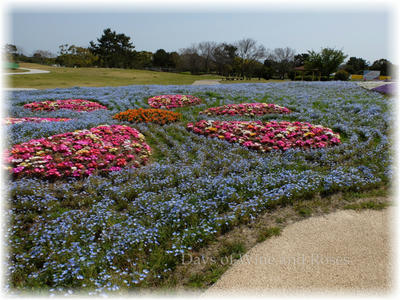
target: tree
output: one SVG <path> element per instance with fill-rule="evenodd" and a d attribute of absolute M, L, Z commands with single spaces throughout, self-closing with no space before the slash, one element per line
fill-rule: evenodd
<path fill-rule="evenodd" d="M 249 38 L 245 38 L 235 43 L 237 50 L 237 54 L 240 59 L 240 67 L 241 77 L 244 77 L 246 71 L 251 76 L 252 67 L 256 64 L 253 63 L 258 61 L 266 56 L 266 48 L 262 45 L 257 45 L 257 42 L 253 39 Z"/>
<path fill-rule="evenodd" d="M 310 56 L 306 62 L 306 67 L 309 69 L 318 69 L 323 76 L 328 76 L 332 73 L 337 72 L 338 68 L 343 62 L 347 56 L 341 50 L 337 50 L 333 48 L 324 48 L 318 53 L 313 50 L 308 52 Z"/>
<path fill-rule="evenodd" d="M 276 63 L 276 68 L 279 74 L 280 79 L 284 79 L 286 74 L 288 74 L 291 69 L 292 69 L 294 64 L 294 60 L 295 50 L 291 48 L 287 47 L 285 48 L 278 48 L 274 49 L 272 56 L 274 59 Z"/>
<path fill-rule="evenodd" d="M 390 74 L 394 73 L 393 71 L 395 67 L 394 66 L 391 62 L 385 59 L 381 59 L 374 61 L 373 64 L 372 64 L 369 69 L 372 70 L 380 71 L 381 75 L 383 76 L 387 76 Z"/>
<path fill-rule="evenodd" d="M 134 64 L 134 56 L 135 54 L 133 50 L 135 48 L 130 40 L 131 38 L 123 34 L 118 34 L 114 31 L 109 28 L 103 31 L 103 35 L 98 39 L 96 44 L 91 40 L 89 50 L 93 53 L 99 57 L 98 63 L 101 67 L 106 67 L 131 68 Z"/>
<path fill-rule="evenodd" d="M 214 48 L 213 53 L 212 55 L 217 69 L 217 71 L 220 75 L 227 76 L 231 75 L 232 72 L 234 68 L 234 63 L 237 51 L 237 47 L 234 45 L 225 43 L 221 43 Z"/>
<path fill-rule="evenodd" d="M 8 60 L 15 61 L 17 61 L 17 58 L 19 54 L 18 48 L 15 45 L 11 44 L 6 44 L 4 47 L 4 51 Z"/>
<path fill-rule="evenodd" d="M 368 69 L 368 65 L 367 61 L 361 58 L 351 57 L 349 59 L 343 67 L 344 70 L 351 74 L 362 74 L 364 70 Z"/>
<path fill-rule="evenodd" d="M 185 69 L 183 70 L 188 70 L 193 74 L 198 74 L 201 72 L 202 68 L 204 65 L 203 59 L 199 54 L 197 46 L 194 43 L 191 47 L 185 48 L 180 50 L 181 54 L 180 55 L 181 60 L 180 61 L 180 68 Z"/>
<path fill-rule="evenodd" d="M 159 49 L 154 53 L 153 58 L 153 65 L 155 66 L 162 67 L 166 67 L 168 66 L 170 57 L 168 53 L 163 49 Z"/>
<path fill-rule="evenodd" d="M 209 73 L 210 71 L 210 66 L 211 64 L 214 60 L 213 54 L 216 47 L 217 47 L 217 43 L 216 42 L 208 41 L 206 42 L 202 42 L 198 44 L 199 54 L 204 60 L 204 64 L 205 72 Z"/>
<path fill-rule="evenodd" d="M 180 62 L 180 55 L 176 52 L 173 52 L 169 53 L 169 60 L 168 67 L 173 68 L 171 69 L 176 69 Z"/>
<path fill-rule="evenodd" d="M 59 45 L 60 51 L 59 50 L 60 55 L 56 59 L 56 63 L 57 63 L 63 66 L 72 67 L 89 67 L 94 65 L 99 58 L 91 52 L 88 48 L 80 47 L 74 45 L 68 46 L 69 44 Z"/>
<path fill-rule="evenodd" d="M 136 68 L 148 68 L 152 66 L 153 64 L 153 53 L 148 51 L 142 51 L 138 52 L 134 52 L 134 58 L 133 67 Z"/>
<path fill-rule="evenodd" d="M 31 62 L 50 65 L 55 63 L 55 55 L 49 51 L 43 50 L 36 50 L 33 55 L 32 57 L 32 61 Z"/>
<path fill-rule="evenodd" d="M 302 54 L 295 55 L 294 58 L 294 65 L 295 67 L 299 67 L 305 65 L 305 64 L 309 57 L 309 54 L 307 53 L 300 53 Z"/>

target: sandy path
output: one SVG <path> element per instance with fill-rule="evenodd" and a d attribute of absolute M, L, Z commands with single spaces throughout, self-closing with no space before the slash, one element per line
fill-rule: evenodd
<path fill-rule="evenodd" d="M 219 80 L 198 80 L 192 83 L 194 84 L 191 85 L 213 85 L 220 84 Z"/>
<path fill-rule="evenodd" d="M 3 73 L 3 75 L 24 75 L 35 74 L 39 74 L 50 73 L 50 71 L 44 70 L 35 69 L 23 68 L 18 68 L 22 70 L 26 70 L 29 72 L 15 72 Z"/>
<path fill-rule="evenodd" d="M 361 212 L 346 210 L 319 217 L 315 217 L 289 225 L 283 230 L 281 235 L 267 240 L 251 249 L 241 261 L 237 261 L 204 295 L 231 294 L 245 293 L 252 295 L 259 295 L 268 293 L 291 294 L 298 292 L 306 293 L 328 291 L 340 293 L 361 293 L 359 292 L 381 293 L 390 289 L 391 285 L 391 279 L 390 220 L 394 213 L 394 207 L 379 211 L 365 210 Z"/>
<path fill-rule="evenodd" d="M 375 81 L 367 81 L 365 82 L 356 82 L 359 86 L 364 88 L 370 90 L 374 88 L 379 87 L 379 86 L 393 83 L 393 82 Z"/>

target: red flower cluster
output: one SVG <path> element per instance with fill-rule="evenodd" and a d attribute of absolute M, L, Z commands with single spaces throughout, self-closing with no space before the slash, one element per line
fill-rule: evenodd
<path fill-rule="evenodd" d="M 196 105 L 201 103 L 201 99 L 193 96 L 191 95 L 182 95 L 179 94 L 175 95 L 161 95 L 149 98 L 148 103 L 151 107 L 156 108 L 166 108 L 166 109 Z"/>
<path fill-rule="evenodd" d="M 66 109 L 78 111 L 92 111 L 100 109 L 107 109 L 107 107 L 100 104 L 96 102 L 80 99 L 67 99 L 65 100 L 51 100 L 40 102 L 35 102 L 26 104 L 22 107 L 30 109 L 33 111 L 52 111 L 62 109 Z"/>
<path fill-rule="evenodd" d="M 46 138 L 34 139 L 18 145 L 14 145 L 10 153 L 6 153 L 7 161 L 12 165 L 8 168 L 15 177 L 28 176 L 36 176 L 46 178 L 58 178 L 72 176 L 76 178 L 92 174 L 97 171 L 104 172 L 117 171 L 124 167 L 138 167 L 147 163 L 151 152 L 150 148 L 146 143 L 143 135 L 138 131 L 128 126 L 118 125 L 102 125 L 91 129 L 80 130 L 56 135 Z"/>
<path fill-rule="evenodd" d="M 204 135 L 210 137 L 214 137 L 231 142 L 236 142 L 243 146 L 253 149 L 265 152 L 275 149 L 287 150 L 291 148 L 322 148 L 339 144 L 341 142 L 339 134 L 334 133 L 331 129 L 323 127 L 320 125 L 313 125 L 309 123 L 295 122 L 289 122 L 285 121 L 279 122 L 273 121 L 269 122 L 253 121 L 222 121 L 202 120 L 194 124 L 192 123 L 187 123 L 187 129 L 195 133 Z"/>
<path fill-rule="evenodd" d="M 239 104 L 230 104 L 218 107 L 212 107 L 200 112 L 200 114 L 215 115 L 240 115 L 249 116 L 269 114 L 275 113 L 280 114 L 286 114 L 290 113 L 290 109 L 275 104 L 259 103 L 241 103 Z"/>
<path fill-rule="evenodd" d="M 34 123 L 53 122 L 62 122 L 72 120 L 68 118 L 44 118 L 32 117 L 16 118 L 8 117 L 6 118 L 5 119 L 5 124 L 8 125 L 21 123 L 28 122 Z"/>

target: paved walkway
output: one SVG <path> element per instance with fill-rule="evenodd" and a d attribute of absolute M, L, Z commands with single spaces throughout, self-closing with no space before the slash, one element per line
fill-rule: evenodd
<path fill-rule="evenodd" d="M 394 208 L 389 208 L 381 211 L 366 210 L 359 212 L 346 210 L 319 217 L 314 217 L 290 225 L 285 228 L 280 236 L 269 239 L 251 249 L 242 260 L 237 261 L 204 295 L 244 295 L 287 294 L 331 291 L 339 294 L 344 293 L 359 294 L 367 292 L 375 294 L 390 290 L 391 284 L 391 267 L 392 260 L 390 246 L 391 234 L 389 224 L 394 215 Z"/>
<path fill-rule="evenodd" d="M 221 84 L 220 81 L 221 80 L 199 80 L 195 81 L 192 85 L 212 85 Z"/>
<path fill-rule="evenodd" d="M 28 91 L 37 90 L 39 89 L 31 88 L 3 88 L 4 91 Z"/>
<path fill-rule="evenodd" d="M 393 83 L 393 82 L 375 81 L 366 81 L 364 82 L 357 82 L 357 83 L 359 86 L 370 90 L 374 88 L 379 87 L 379 86 Z"/>
<path fill-rule="evenodd" d="M 50 73 L 50 71 L 44 70 L 35 69 L 23 68 L 18 68 L 21 70 L 28 70 L 28 72 L 17 72 L 5 73 L 2 74 L 6 75 L 22 75 L 35 74 Z"/>

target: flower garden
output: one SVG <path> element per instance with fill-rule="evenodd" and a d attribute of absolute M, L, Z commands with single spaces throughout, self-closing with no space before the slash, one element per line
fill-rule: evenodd
<path fill-rule="evenodd" d="M 175 95 L 161 95 L 152 97 L 148 99 L 148 103 L 151 107 L 156 108 L 164 108 L 168 109 L 187 106 L 196 105 L 201 103 L 201 99 L 197 97 L 195 97 L 191 95 L 185 95 L 177 94 Z"/>
<path fill-rule="evenodd" d="M 117 113 L 113 118 L 121 121 L 125 121 L 133 123 L 153 123 L 162 125 L 178 121 L 181 117 L 181 113 L 159 109 L 144 109 L 140 108 L 138 109 L 130 109 L 123 112 Z"/>
<path fill-rule="evenodd" d="M 8 93 L 9 115 L 13 118 L 46 118 L 44 122 L 6 122 L 9 176 L 5 185 L 9 196 L 7 219 L 9 223 L 5 239 L 8 251 L 7 277 L 9 289 L 20 291 L 45 290 L 53 294 L 73 292 L 82 289 L 90 294 L 108 293 L 160 286 L 180 263 L 182 254 L 191 254 L 238 224 L 252 221 L 265 211 L 272 202 L 294 203 L 296 199 L 347 191 L 361 191 L 388 185 L 392 177 L 389 133 L 392 129 L 392 99 L 375 92 L 365 90 L 350 82 L 290 82 L 292 83 L 240 84 L 214 86 L 141 86 L 59 89 Z M 39 105 L 44 99 L 86 99 L 96 99 L 85 105 L 64 104 L 53 100 L 47 100 L 45 105 Z M 246 105 L 253 102 L 274 104 L 274 108 L 257 114 L 259 104 Z M 179 95 L 167 99 L 153 95 Z M 61 118 L 69 121 L 49 121 Z"/>
<path fill-rule="evenodd" d="M 332 130 L 318 125 L 314 126 L 308 123 L 294 122 L 286 122 L 288 121 L 278 122 L 275 121 L 263 123 L 259 121 L 211 121 L 203 120 L 194 124 L 189 122 L 187 125 L 188 130 L 213 138 L 225 140 L 232 143 L 238 143 L 248 148 L 256 150 L 260 150 L 264 152 L 278 149 L 285 150 L 292 148 L 300 148 L 304 149 L 311 148 L 322 148 L 339 144 L 340 142 L 340 136 L 332 132 Z"/>
<path fill-rule="evenodd" d="M 79 99 L 68 99 L 64 100 L 53 100 L 37 102 L 29 103 L 24 105 L 24 108 L 30 109 L 33 111 L 52 111 L 62 109 L 66 109 L 78 111 L 91 111 L 101 109 L 107 109 L 107 107 L 95 102 Z"/>
<path fill-rule="evenodd" d="M 72 119 L 66 118 L 46 118 L 32 117 L 18 118 L 6 117 L 4 123 L 7 125 L 22 123 L 27 122 L 39 123 L 46 122 L 63 122 L 71 120 Z"/>
<path fill-rule="evenodd" d="M 269 114 L 276 113 L 290 113 L 290 110 L 284 107 L 275 104 L 259 103 L 242 103 L 238 104 L 230 104 L 218 107 L 212 107 L 200 112 L 201 114 L 212 115 L 240 115 L 249 116 Z"/>

